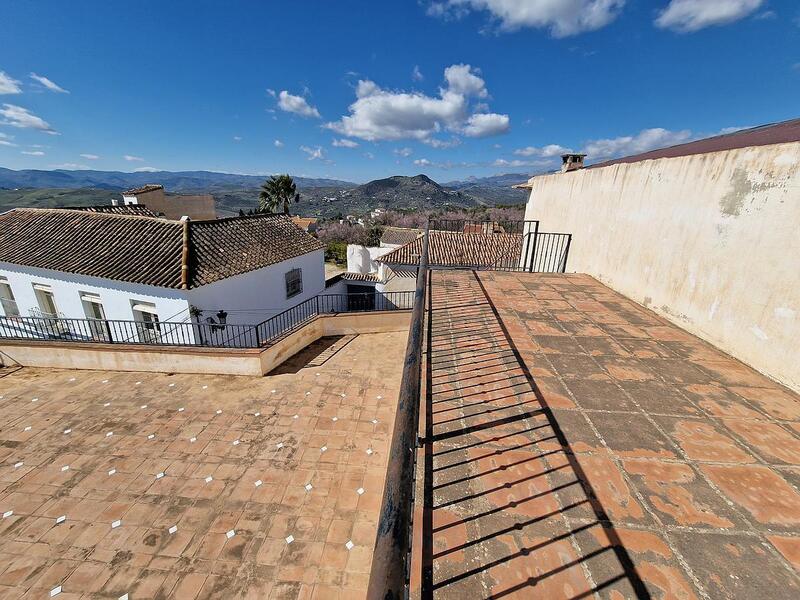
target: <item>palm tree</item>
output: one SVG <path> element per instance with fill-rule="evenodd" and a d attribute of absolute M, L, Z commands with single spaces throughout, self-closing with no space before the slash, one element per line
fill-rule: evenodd
<path fill-rule="evenodd" d="M 300 195 L 296 190 L 296 186 L 291 177 L 287 174 L 282 174 L 277 176 L 272 176 L 262 184 L 259 196 L 259 211 L 264 212 L 275 212 L 282 203 L 283 205 L 283 210 L 285 214 L 289 214 L 290 201 L 299 202 Z"/>

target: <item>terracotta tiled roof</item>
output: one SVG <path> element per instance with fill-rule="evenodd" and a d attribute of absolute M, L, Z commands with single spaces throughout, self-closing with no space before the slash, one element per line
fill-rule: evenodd
<path fill-rule="evenodd" d="M 122 193 L 125 195 L 130 195 L 141 194 L 160 189 L 163 189 L 163 185 L 155 184 L 147 184 L 137 188 L 132 188 Z"/>
<path fill-rule="evenodd" d="M 380 277 L 375 273 L 368 273 L 368 274 L 349 272 L 342 272 L 326 280 L 326 288 L 331 286 L 340 281 L 352 281 L 373 282 L 377 283 L 382 281 Z"/>
<path fill-rule="evenodd" d="M 111 214 L 135 215 L 153 217 L 159 217 L 158 214 L 148 209 L 145 205 L 139 204 L 130 204 L 128 205 L 106 205 L 83 207 L 64 207 L 74 210 Z"/>
<path fill-rule="evenodd" d="M 283 215 L 259 215 L 209 221 L 183 222 L 140 216 L 123 215 L 64 209 L 16 209 L 0 215 L 0 262 L 170 288 L 193 288 L 284 261 L 323 248 L 322 243 L 304 232 Z M 184 232 L 189 243 L 184 257 Z M 188 269 L 182 278 L 184 258 Z"/>
<path fill-rule="evenodd" d="M 250 271 L 306 254 L 324 248 L 323 244 L 294 224 L 288 216 L 280 214 L 263 214 L 246 217 L 237 217 L 208 221 L 197 221 L 189 223 L 191 233 L 189 270 L 192 287 L 206 284 L 223 278 Z"/>
<path fill-rule="evenodd" d="M 310 227 L 315 228 L 318 222 L 317 218 L 304 217 L 296 216 L 291 217 L 292 221 L 303 229 L 303 230 L 308 231 Z"/>
<path fill-rule="evenodd" d="M 800 141 L 800 118 L 787 121 L 760 126 L 668 147 L 620 158 L 614 159 L 591 165 L 587 168 L 597 168 L 622 163 L 629 163 L 662 158 L 669 158 L 729 150 L 754 146 L 759 146 Z"/>
<path fill-rule="evenodd" d="M 498 267 L 518 267 L 521 255 L 523 238 L 521 234 L 498 233 L 489 234 L 481 233 L 468 233 L 441 231 L 431 231 L 429 243 L 429 265 L 433 266 Z M 376 261 L 392 265 L 409 266 L 418 265 L 424 239 L 420 237 L 413 241 L 392 251 L 376 259 Z"/>
<path fill-rule="evenodd" d="M 421 235 L 422 235 L 422 231 L 418 229 L 395 227 L 386 227 L 381 237 L 381 243 L 395 245 L 400 245 L 409 243 L 413 241 Z"/>

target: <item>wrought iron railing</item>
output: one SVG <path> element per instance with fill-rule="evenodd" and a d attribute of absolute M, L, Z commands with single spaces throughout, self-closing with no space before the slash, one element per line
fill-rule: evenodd
<path fill-rule="evenodd" d="M 414 300 L 414 292 L 400 292 L 340 294 L 326 294 L 313 297 L 264 321 L 256 326 L 259 339 L 261 345 L 268 345 L 289 334 L 299 327 L 318 315 L 345 312 L 354 312 L 407 310 L 412 308 Z"/>
<path fill-rule="evenodd" d="M 76 319 L 60 317 L 44 317 L 0 316 L 0 339 L 43 341 L 67 341 L 71 342 L 135 344 L 153 346 L 193 346 L 227 348 L 258 348 L 273 343 L 319 315 L 332 313 L 401 310 L 412 309 L 414 292 L 375 293 L 323 295 L 313 297 L 259 324 L 228 324 L 187 321 L 153 321 L 86 319 Z"/>
<path fill-rule="evenodd" d="M 431 219 L 429 223 L 429 268 L 464 268 L 480 270 L 536 272 L 565 272 L 571 239 L 571 234 L 554 233 L 540 231 L 540 222 L 533 220 L 500 220 L 490 221 Z"/>

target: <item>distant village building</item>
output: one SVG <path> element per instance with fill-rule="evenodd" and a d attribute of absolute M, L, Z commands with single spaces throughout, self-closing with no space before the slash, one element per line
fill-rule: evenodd
<path fill-rule="evenodd" d="M 318 225 L 318 219 L 314 218 L 296 216 L 291 217 L 292 221 L 302 229 L 308 233 L 313 233 L 317 231 Z"/>
<path fill-rule="evenodd" d="M 531 189 L 525 219 L 539 220 L 544 230 L 573 232 L 568 264 L 571 271 L 587 273 L 781 382 L 800 390 L 800 363 L 797 354 L 800 337 L 800 142 L 800 119 L 794 119 L 585 166 L 582 155 L 564 155 L 562 172 L 532 177 L 524 187 Z"/>
<path fill-rule="evenodd" d="M 151 211 L 172 220 L 179 220 L 183 217 L 188 217 L 193 220 L 210 220 L 216 218 L 215 204 L 213 196 L 207 194 L 199 195 L 184 195 L 174 194 L 166 195 L 162 185 L 150 184 L 125 191 L 122 195 L 122 205 L 144 205 Z M 116 206 L 120 202 L 115 199 L 111 202 Z"/>
<path fill-rule="evenodd" d="M 203 320 L 223 318 L 229 324 L 256 324 L 325 290 L 323 245 L 283 215 L 263 214 L 206 221 L 174 220 L 113 212 L 109 210 L 17 209 L 0 214 L 0 315 L 48 318 L 134 320 L 156 329 L 159 322 L 189 320 L 193 313 Z"/>

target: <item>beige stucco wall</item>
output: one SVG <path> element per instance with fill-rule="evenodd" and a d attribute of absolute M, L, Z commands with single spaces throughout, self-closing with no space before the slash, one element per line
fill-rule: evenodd
<path fill-rule="evenodd" d="M 567 271 L 590 273 L 614 289 L 652 309 L 764 373 L 794 389 L 800 389 L 800 143 L 790 143 L 667 159 L 660 159 L 532 178 L 526 218 L 541 220 L 541 230 L 573 233 Z"/>
<path fill-rule="evenodd" d="M 181 347 L 160 348 L 133 345 L 60 342 L 37 342 L 0 340 L 0 364 L 50 368 L 211 374 L 262 376 L 322 336 L 409 331 L 411 311 L 388 311 L 364 313 L 342 313 L 315 318 L 303 327 L 266 349 L 224 349 Z"/>

